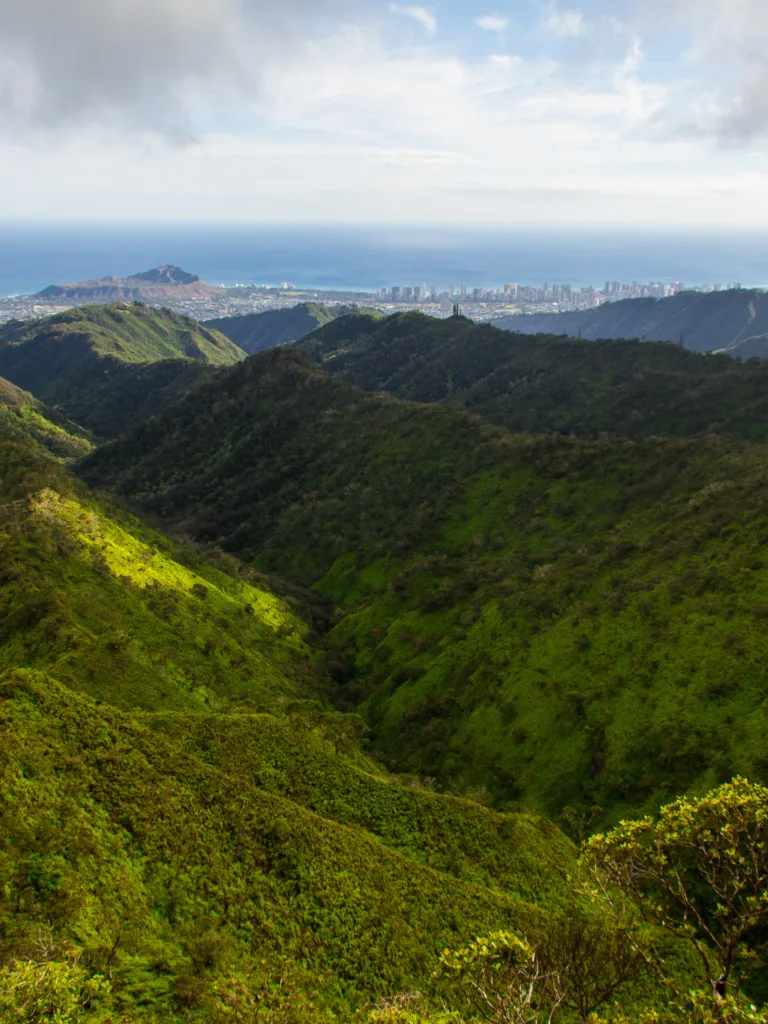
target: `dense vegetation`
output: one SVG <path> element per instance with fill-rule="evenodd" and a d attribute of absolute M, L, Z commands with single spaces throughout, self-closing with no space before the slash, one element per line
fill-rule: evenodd
<path fill-rule="evenodd" d="M 323 368 L 339 378 L 371 391 L 385 390 L 403 399 L 465 405 L 488 419 L 516 431 L 564 433 L 593 438 L 603 433 L 639 438 L 662 434 L 674 436 L 708 433 L 732 435 L 754 440 L 768 440 L 768 360 L 744 364 L 725 356 L 694 354 L 669 343 L 585 342 L 549 335 L 532 338 L 461 318 L 440 321 L 419 313 L 399 314 L 378 322 L 359 316 L 343 318 L 299 342 Z"/>
<path fill-rule="evenodd" d="M 0 378 L 0 422 L 4 436 L 31 442 L 38 451 L 50 453 L 62 459 L 73 460 L 86 454 L 92 446 L 87 434 L 79 427 L 6 380 Z"/>
<path fill-rule="evenodd" d="M 348 315 L 357 307 L 343 306 L 328 307 L 319 303 L 299 303 L 293 307 L 231 317 L 225 317 L 207 321 L 202 325 L 225 335 L 248 354 L 254 354 L 278 345 L 289 343 L 300 339 L 341 316 Z M 366 314 L 377 318 L 381 315 L 375 310 L 366 310 Z"/>
<path fill-rule="evenodd" d="M 324 660 L 311 646 L 313 633 L 300 616 L 323 612 L 323 604 L 293 588 L 292 604 L 222 555 L 217 566 L 192 549 L 171 541 L 95 497 L 58 464 L 0 427 L 1 502 L 24 502 L 24 514 L 0 522 L 0 863 L 0 963 L 52 965 L 62 978 L 109 978 L 74 1022 L 110 1008 L 132 1020 L 224 1020 L 229 999 L 274 1001 L 291 1009 L 287 1020 L 317 1020 L 388 992 L 427 986 L 440 948 L 509 922 L 528 926 L 545 906 L 564 899 L 572 849 L 559 831 L 531 816 L 499 815 L 476 804 L 439 795 L 414 783 L 402 785 L 360 751 L 361 720 L 335 712 L 325 703 Z M 308 1006 L 320 988 L 320 1005 Z"/>
<path fill-rule="evenodd" d="M 81 470 L 89 481 L 108 486 L 202 542 L 216 542 L 259 567 L 314 586 L 341 610 L 326 642 L 342 708 L 361 710 L 373 731 L 374 747 L 393 765 L 463 789 L 485 788 L 500 807 L 517 800 L 572 823 L 623 816 L 692 787 L 702 790 L 738 771 L 765 780 L 768 698 L 763 668 L 768 572 L 761 550 L 768 532 L 768 490 L 763 449 L 712 439 L 595 442 L 510 435 L 459 409 L 401 403 L 385 395 L 372 396 L 333 381 L 288 350 L 258 355 L 220 376 L 163 416 L 89 457 Z"/>
<path fill-rule="evenodd" d="M 715 293 L 684 292 L 665 299 L 632 299 L 606 304 L 596 309 L 558 314 L 519 315 L 498 319 L 495 324 L 508 330 L 528 334 L 546 333 L 567 335 L 592 340 L 614 338 L 639 338 L 650 341 L 669 341 L 697 352 L 726 351 L 739 358 L 768 357 L 768 295 L 762 290 L 730 290 Z"/>
<path fill-rule="evenodd" d="M 56 408 L 82 426 L 101 436 L 111 436 L 133 424 L 129 416 L 124 423 L 114 412 L 120 401 L 114 394 L 143 388 L 140 365 L 164 360 L 195 360 L 202 364 L 221 366 L 231 365 L 243 357 L 243 353 L 225 337 L 171 311 L 153 309 L 134 303 L 82 307 L 39 321 L 13 322 L 0 327 L 0 374 Z M 195 373 L 172 363 L 175 370 L 164 370 L 157 382 L 161 402 L 192 385 Z"/>
<path fill-rule="evenodd" d="M 288 309 L 269 310 L 264 312 L 231 317 L 224 317 L 204 322 L 204 326 L 222 333 L 249 354 L 254 354 L 280 344 L 295 341 L 334 319 L 335 315 L 329 308 L 317 303 L 303 303 Z"/>
<path fill-rule="evenodd" d="M 683 433 L 696 433 L 718 403 L 747 436 L 761 436 L 759 391 L 738 413 L 735 392 L 760 369 L 730 362 L 712 358 L 695 384 L 695 357 L 670 345 L 580 345 L 553 338 L 524 343 L 553 385 L 581 372 L 580 387 L 549 398 L 517 378 L 526 357 L 519 340 L 458 318 L 442 326 L 413 314 L 377 323 L 359 314 L 329 323 L 309 341 L 314 359 L 367 383 L 426 399 L 421 405 L 336 381 L 295 348 L 282 348 L 221 368 L 186 359 L 112 360 L 105 379 L 86 366 L 78 385 L 98 435 L 131 432 L 85 458 L 77 480 L 65 464 L 91 447 L 86 432 L 9 383 L 0 389 L 0 1024 L 480 1024 L 575 1024 L 765 1024 L 766 971 L 760 956 L 768 949 L 768 790 L 735 775 L 768 782 L 768 688 L 764 671 L 768 609 L 768 483 L 763 446 L 714 437 L 620 439 L 511 434 L 462 407 L 512 408 L 495 371 L 517 381 L 529 414 L 544 426 L 558 403 L 595 402 L 606 416 L 638 351 L 682 395 Z M 667 419 L 636 391 L 641 435 Z M 76 365 L 79 342 L 65 336 L 63 366 Z M 122 499 L 152 518 L 152 527 L 116 503 Z"/>

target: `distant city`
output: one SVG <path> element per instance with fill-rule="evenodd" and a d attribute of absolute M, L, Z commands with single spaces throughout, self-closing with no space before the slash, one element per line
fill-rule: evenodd
<path fill-rule="evenodd" d="M 740 283 L 688 286 L 681 282 L 620 283 L 607 281 L 603 289 L 544 283 L 539 287 L 508 282 L 503 288 L 470 287 L 465 283 L 449 284 L 446 290 L 432 284 L 381 288 L 374 292 L 308 289 L 285 282 L 278 284 L 239 284 L 224 286 L 213 296 L 197 299 L 168 297 L 147 304 L 167 307 L 200 320 L 242 315 L 286 308 L 301 302 L 319 302 L 331 307 L 359 304 L 377 309 L 386 314 L 416 309 L 438 318 L 451 317 L 455 303 L 459 304 L 462 314 L 481 323 L 517 314 L 529 315 L 591 309 L 606 303 L 635 298 L 662 299 L 682 291 L 713 292 L 743 287 Z M 50 315 L 77 306 L 86 305 L 86 301 L 66 301 L 37 295 L 0 296 L 0 323 Z"/>
<path fill-rule="evenodd" d="M 673 296 L 687 289 L 683 282 L 664 283 L 660 282 L 622 284 L 617 281 L 606 281 L 604 288 L 600 291 L 591 286 L 578 288 L 572 286 L 544 283 L 540 288 L 508 282 L 503 288 L 487 289 L 480 287 L 469 289 L 465 282 L 457 286 L 451 283 L 446 291 L 439 292 L 435 284 L 386 288 L 378 289 L 376 299 L 381 302 L 412 304 L 422 302 L 514 303 L 527 306 L 534 304 L 565 311 L 592 309 L 605 303 L 634 298 L 649 298 L 658 299 Z M 709 293 L 721 291 L 723 286 L 717 283 L 691 287 L 687 290 Z M 728 283 L 726 289 L 741 289 L 741 283 Z"/>

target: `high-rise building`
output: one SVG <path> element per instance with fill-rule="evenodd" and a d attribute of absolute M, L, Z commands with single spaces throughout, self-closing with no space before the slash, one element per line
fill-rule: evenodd
<path fill-rule="evenodd" d="M 398 286 L 393 286 L 392 291 L 392 301 L 395 302 L 399 301 L 401 297 L 401 288 Z"/>
<path fill-rule="evenodd" d="M 448 285 L 448 290 L 450 298 L 454 298 L 454 291 L 455 291 L 453 282 Z"/>
<path fill-rule="evenodd" d="M 466 298 L 467 294 L 467 287 L 466 283 L 462 283 L 460 287 L 460 294 L 462 298 Z"/>
<path fill-rule="evenodd" d="M 431 300 L 433 301 L 437 299 L 437 287 L 435 283 L 431 283 L 429 290 Z"/>

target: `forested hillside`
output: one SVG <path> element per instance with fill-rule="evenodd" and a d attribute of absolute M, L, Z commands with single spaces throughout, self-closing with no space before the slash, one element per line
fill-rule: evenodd
<path fill-rule="evenodd" d="M 349 315 L 352 309 L 348 306 L 328 307 L 319 303 L 299 303 L 294 307 L 206 321 L 203 326 L 222 333 L 249 354 L 254 354 L 278 345 L 288 343 L 302 338 L 340 316 Z M 376 317 L 381 315 L 371 309 L 367 314 Z"/>
<path fill-rule="evenodd" d="M 768 357 L 768 296 L 764 291 L 736 289 L 714 293 L 686 292 L 664 299 L 630 299 L 606 304 L 597 309 L 565 313 L 509 316 L 495 321 L 496 327 L 527 334 L 562 334 L 589 340 L 622 338 L 673 342 L 695 352 L 726 351 L 738 358 Z"/>
<path fill-rule="evenodd" d="M 289 309 L 270 310 L 260 313 L 247 314 L 240 316 L 219 318 L 205 322 L 204 326 L 222 333 L 247 353 L 254 354 L 277 345 L 297 340 L 334 319 L 334 315 L 327 307 L 317 303 L 303 303 Z"/>
<path fill-rule="evenodd" d="M 42 320 L 6 324 L 0 328 L 0 374 L 98 435 L 113 436 L 134 423 L 129 414 L 124 420 L 115 414 L 115 406 L 121 406 L 123 393 L 138 388 L 138 393 L 127 402 L 129 407 L 149 398 L 143 381 L 137 379 L 143 365 L 169 360 L 177 362 L 160 371 L 158 407 L 187 389 L 202 366 L 229 366 L 244 357 L 242 351 L 224 336 L 202 327 L 193 320 L 165 310 L 156 310 L 136 303 L 82 307 Z M 193 361 L 199 366 L 196 371 L 181 365 L 178 360 Z"/>
<path fill-rule="evenodd" d="M 6 437 L 11 437 L 31 443 L 38 451 L 47 452 L 60 459 L 73 460 L 87 453 L 92 446 L 87 432 L 6 380 L 0 378 L 0 425 Z"/>
<path fill-rule="evenodd" d="M 768 360 L 744 364 L 725 356 L 694 354 L 672 344 L 605 341 L 589 342 L 547 335 L 529 336 L 507 332 L 463 318 L 437 320 L 418 313 L 404 313 L 377 322 L 361 315 L 342 318 L 297 343 L 321 366 L 336 377 L 372 391 L 387 391 L 403 399 L 464 405 L 489 420 L 515 431 L 573 434 L 589 438 L 608 434 L 638 438 L 663 434 L 673 436 L 713 433 L 768 441 Z"/>
<path fill-rule="evenodd" d="M 573 866 L 573 847 L 556 828 L 529 815 L 503 815 L 392 777 L 360 750 L 363 723 L 329 705 L 325 656 L 317 649 L 317 625 L 327 611 L 324 599 L 242 568 L 227 556 L 202 557 L 198 551 L 168 539 L 93 494 L 57 463 L 0 426 L 0 788 L 3 882 L 0 898 L 0 1020 L 224 1021 L 233 1006 L 244 1022 L 254 1004 L 283 1021 L 345 1020 L 369 999 L 428 986 L 440 951 L 501 927 L 533 928 L 547 910 L 566 899 L 566 874 Z M 26 1017 L 24 963 L 29 963 L 42 999 L 90 993 L 73 1018 Z"/>
<path fill-rule="evenodd" d="M 130 502 L 205 543 L 216 542 L 259 568 L 311 585 L 339 608 L 338 618 L 326 641 L 339 708 L 361 711 L 372 730 L 373 747 L 392 767 L 434 777 L 459 791 L 482 788 L 500 808 L 518 801 L 564 820 L 594 813 L 603 821 L 638 812 L 687 789 L 702 790 L 740 771 L 756 779 L 768 779 L 764 617 L 768 601 L 768 570 L 761 551 L 768 532 L 768 489 L 763 448 L 709 438 L 602 441 L 511 435 L 458 408 L 405 403 L 334 382 L 297 353 L 283 350 L 262 354 L 224 372 L 173 409 L 85 460 L 81 473 L 93 484 L 114 488 Z"/>

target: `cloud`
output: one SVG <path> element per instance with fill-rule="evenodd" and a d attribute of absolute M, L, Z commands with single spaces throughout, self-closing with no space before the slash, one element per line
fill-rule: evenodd
<path fill-rule="evenodd" d="M 437 20 L 434 11 L 419 5 L 403 5 L 396 3 L 390 3 L 390 11 L 395 14 L 407 16 L 419 22 L 424 28 L 429 35 L 434 35 L 437 30 Z"/>
<path fill-rule="evenodd" d="M 0 0 L 0 130 L 15 136 L 31 129 L 63 129 L 77 122 L 117 125 L 184 138 L 194 133 L 196 113 L 216 104 L 247 97 L 257 91 L 261 67 L 328 15 L 341 11 L 346 0 L 218 0 L 216 5 L 204 0 L 7 0 Z"/>
<path fill-rule="evenodd" d="M 741 145 L 757 139 L 768 138 L 768 49 L 765 44 L 768 34 L 768 5 L 762 0 L 656 0 L 660 5 L 658 15 L 682 28 L 693 39 L 686 55 L 686 73 L 695 81 L 692 90 L 682 90 L 665 112 L 665 123 L 682 136 L 713 137 L 729 145 Z"/>
<path fill-rule="evenodd" d="M 489 14 L 478 17 L 474 19 L 476 25 L 485 31 L 502 33 L 509 25 L 511 20 L 507 16 L 495 14 Z"/>
<path fill-rule="evenodd" d="M 564 11 L 551 7 L 548 14 L 541 20 L 541 27 L 550 34 L 558 38 L 577 38 L 585 35 L 587 30 L 585 21 L 581 12 L 568 10 Z"/>

